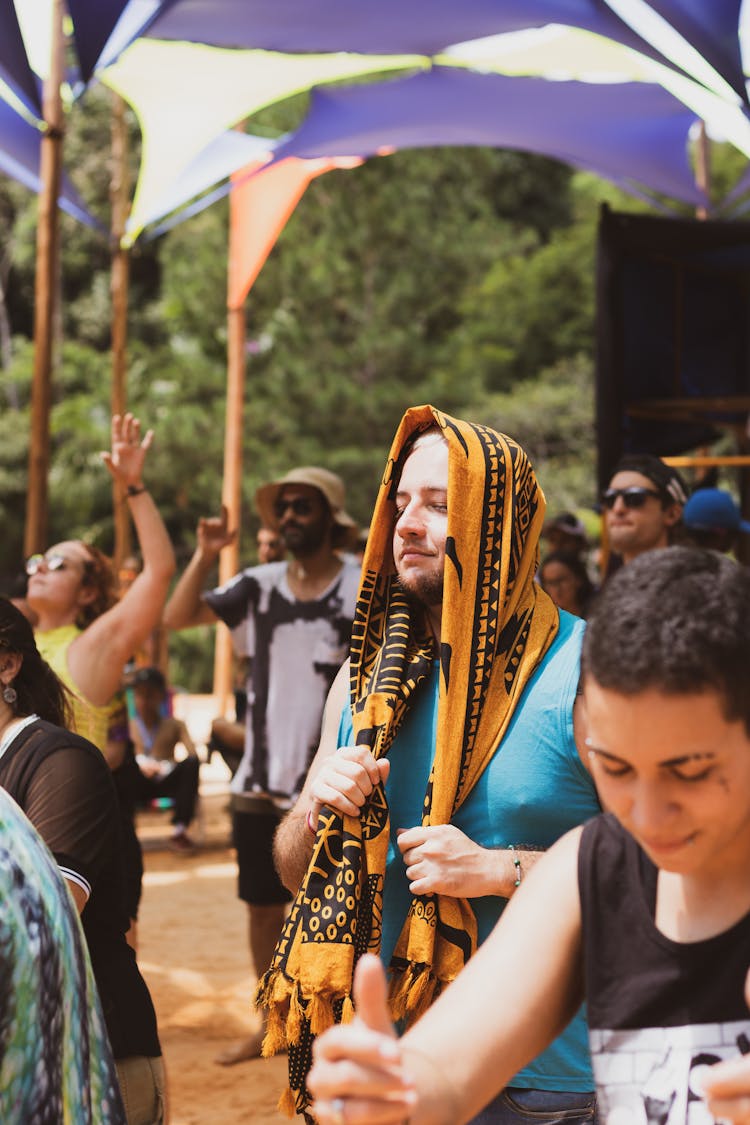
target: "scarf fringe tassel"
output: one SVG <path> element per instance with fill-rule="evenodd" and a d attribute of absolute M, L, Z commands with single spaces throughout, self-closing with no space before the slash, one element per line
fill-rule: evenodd
<path fill-rule="evenodd" d="M 298 989 L 296 984 L 287 980 L 279 970 L 269 969 L 259 982 L 255 997 L 255 1006 L 266 1010 L 266 1030 L 261 1049 L 262 1057 L 270 1057 L 287 1049 L 290 1043 L 298 1042 L 300 1031 Z M 296 1031 L 296 1037 L 292 1037 L 292 1031 Z"/>
<path fill-rule="evenodd" d="M 304 1005 L 297 981 L 291 982 L 279 969 L 270 969 L 261 979 L 255 997 L 255 1006 L 266 1010 L 267 1027 L 262 1046 L 262 1057 L 269 1057 L 299 1044 L 304 1020 L 308 1020 L 311 1033 L 316 1036 L 335 1024 L 334 1000 L 341 999 L 343 1003 L 341 1022 L 350 1023 L 355 1014 L 352 1000 L 349 994 L 342 998 L 318 993 L 312 995 Z"/>
<path fill-rule="evenodd" d="M 416 1022 L 431 1004 L 439 989 L 440 983 L 431 970 L 429 966 L 412 964 L 402 973 L 393 976 L 390 993 L 390 1007 L 392 1018 L 397 1021 L 404 1020 L 409 1024 Z"/>
<path fill-rule="evenodd" d="M 277 1104 L 278 1111 L 290 1118 L 294 1117 L 297 1111 L 297 1096 L 288 1085 L 283 1091 Z"/>

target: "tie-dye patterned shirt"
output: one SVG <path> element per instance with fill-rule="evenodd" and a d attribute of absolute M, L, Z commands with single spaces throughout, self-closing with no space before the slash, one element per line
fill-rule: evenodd
<path fill-rule="evenodd" d="M 20 809 L 0 789 L 0 1122 L 45 1125 L 126 1125 L 114 1065 L 84 939 L 74 904 L 54 860 Z"/>

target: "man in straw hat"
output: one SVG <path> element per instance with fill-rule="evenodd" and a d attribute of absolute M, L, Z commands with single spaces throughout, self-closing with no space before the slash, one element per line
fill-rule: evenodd
<path fill-rule="evenodd" d="M 344 485 L 338 476 L 320 467 L 300 467 L 257 489 L 256 505 L 265 526 L 279 531 L 291 559 L 245 569 L 223 587 L 204 592 L 204 587 L 221 549 L 233 541 L 236 533 L 228 529 L 226 509 L 219 518 L 200 520 L 197 531 L 197 547 L 165 610 L 165 625 L 176 629 L 222 620 L 231 629 L 237 655 L 248 658 L 246 730 L 244 758 L 232 782 L 233 835 L 239 864 L 239 897 L 248 904 L 251 957 L 258 977 L 268 968 L 290 895 L 278 879 L 272 860 L 272 839 L 279 821 L 300 790 L 319 737 L 325 695 L 347 654 L 359 578 L 359 567 L 341 560 L 336 550 L 352 548 L 358 529 L 344 508 Z M 217 1061 L 229 1064 L 259 1055 L 262 1030 L 220 1055 Z"/>
<path fill-rule="evenodd" d="M 366 950 L 378 953 L 389 971 L 391 1013 L 408 1024 L 458 975 L 542 852 L 568 829 L 600 811 L 593 784 L 576 746 L 573 717 L 584 623 L 559 610 L 534 581 L 545 502 L 526 455 L 514 441 L 487 428 L 451 418 L 429 406 L 407 410 L 394 440 L 370 529 L 352 637 L 350 672 L 338 676 L 326 707 L 321 745 L 299 799 L 276 833 L 275 855 L 285 885 L 301 887 L 258 995 L 269 1011 L 267 1051 L 288 1047 L 290 1068 L 286 1108 L 307 1109 L 305 1082 L 312 1038 L 332 1022 L 350 1018 L 353 965 Z M 580 1014 L 552 1047 L 512 1080 L 511 1088 L 477 1120 L 489 1122 L 551 1121 L 592 1122 L 595 1107 L 584 1023 Z"/>

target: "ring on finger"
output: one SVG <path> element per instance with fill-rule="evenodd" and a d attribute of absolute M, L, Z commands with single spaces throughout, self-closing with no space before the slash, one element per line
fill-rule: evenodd
<path fill-rule="evenodd" d="M 333 1125 L 346 1125 L 346 1120 L 344 1111 L 345 1107 L 344 1099 L 340 1098 L 334 1098 L 331 1102 L 331 1108 L 333 1116 Z"/>

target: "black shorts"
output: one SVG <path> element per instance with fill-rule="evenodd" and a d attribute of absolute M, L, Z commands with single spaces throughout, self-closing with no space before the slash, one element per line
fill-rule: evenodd
<path fill-rule="evenodd" d="M 238 893 L 240 899 L 251 905 L 280 905 L 289 902 L 292 896 L 281 882 L 274 866 L 272 847 L 274 834 L 283 814 L 279 812 L 260 813 L 234 811 L 233 816 L 233 842 L 236 850 L 239 870 Z"/>

